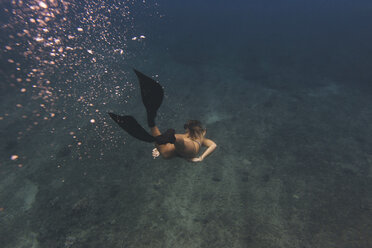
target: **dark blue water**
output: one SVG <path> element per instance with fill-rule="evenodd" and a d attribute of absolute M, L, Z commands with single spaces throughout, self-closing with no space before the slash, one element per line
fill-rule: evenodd
<path fill-rule="evenodd" d="M 368 1 L 290 1 L 220 1 L 113 1 L 17 1 L 1 3 L 0 108 L 1 157 L 0 166 L 0 242 L 3 247 L 237 247 L 371 247 L 372 187 L 372 99 L 372 3 Z M 107 112 L 133 116 L 146 128 L 146 117 L 133 67 L 151 76 L 164 87 L 165 99 L 155 120 L 161 131 L 171 127 L 182 133 L 184 123 L 190 119 L 199 119 L 207 128 L 207 137 L 218 144 L 216 151 L 200 163 L 193 163 L 181 158 L 167 160 L 150 156 L 154 145 L 134 139 L 117 126 L 108 116 Z"/>

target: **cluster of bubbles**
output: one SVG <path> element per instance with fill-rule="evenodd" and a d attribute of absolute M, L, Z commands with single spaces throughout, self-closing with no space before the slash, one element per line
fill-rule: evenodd
<path fill-rule="evenodd" d="M 112 130 L 106 122 L 107 118 L 105 108 L 112 101 L 119 101 L 124 102 L 130 95 L 133 85 L 126 80 L 126 72 L 118 69 L 125 60 L 135 52 L 128 48 L 128 42 L 144 43 L 146 36 L 135 28 L 135 12 L 153 12 L 157 4 L 149 4 L 144 1 L 128 0 L 31 0 L 27 1 L 19 0 L 13 0 L 5 3 L 0 3 L 1 9 L 1 60 L 6 61 L 2 66 L 1 75 L 4 79 L 8 88 L 14 89 L 18 93 L 32 99 L 33 104 L 27 104 L 18 103 L 16 108 L 25 109 L 21 116 L 24 119 L 32 119 L 32 125 L 25 130 L 19 132 L 18 139 L 22 139 L 22 133 L 43 122 L 57 118 L 61 120 L 80 119 L 81 126 L 64 124 L 62 130 L 74 139 L 74 146 L 81 150 L 79 159 L 89 155 L 89 149 L 95 148 L 86 146 L 83 150 L 84 142 L 84 127 L 93 125 L 98 137 L 104 142 L 108 140 L 112 144 L 117 144 L 117 140 L 113 139 Z M 0 113 L 0 121 L 8 118 L 15 118 L 6 113 Z M 58 127 L 52 127 L 51 133 L 56 132 Z M 18 155 L 13 155 L 12 160 L 18 159 Z"/>

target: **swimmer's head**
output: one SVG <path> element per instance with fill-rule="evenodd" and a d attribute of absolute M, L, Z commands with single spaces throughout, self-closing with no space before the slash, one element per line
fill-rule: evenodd
<path fill-rule="evenodd" d="M 203 127 L 201 122 L 197 120 L 188 120 L 184 125 L 184 129 L 188 132 L 190 137 L 194 139 L 199 138 L 203 138 L 206 133 L 206 129 Z"/>

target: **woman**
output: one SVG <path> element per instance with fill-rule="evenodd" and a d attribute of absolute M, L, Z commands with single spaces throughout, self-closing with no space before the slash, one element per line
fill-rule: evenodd
<path fill-rule="evenodd" d="M 184 126 L 186 133 L 184 134 L 175 134 L 175 129 L 169 129 L 162 134 L 159 130 L 155 123 L 157 112 L 163 101 L 164 94 L 162 86 L 157 82 L 151 78 L 136 70 L 134 70 L 139 80 L 142 101 L 146 109 L 148 125 L 152 131 L 150 135 L 137 121 L 134 117 L 129 115 L 121 116 L 113 113 L 109 113 L 110 117 L 122 128 L 130 135 L 144 142 L 155 142 L 156 147 L 153 151 L 153 156 L 156 157 L 160 155 L 165 158 L 170 158 L 176 156 L 180 156 L 195 162 L 199 162 L 215 150 L 216 145 L 212 140 L 205 138 L 206 131 L 201 125 L 200 121 L 194 120 L 188 121 Z M 209 147 L 201 156 L 197 157 L 198 154 L 202 145 Z"/>
<path fill-rule="evenodd" d="M 196 120 L 189 120 L 184 126 L 185 130 L 185 134 L 175 134 L 175 139 L 174 143 L 167 143 L 162 145 L 156 144 L 156 147 L 153 151 L 153 157 L 155 158 L 161 155 L 162 157 L 167 159 L 176 156 L 180 156 L 188 159 L 193 162 L 201 162 L 206 157 L 212 153 L 217 147 L 216 143 L 209 139 L 205 138 L 206 133 L 206 129 L 203 128 L 201 122 Z M 151 132 L 154 137 L 162 136 L 157 126 L 151 127 Z M 208 147 L 201 156 L 197 156 L 202 146 Z"/>

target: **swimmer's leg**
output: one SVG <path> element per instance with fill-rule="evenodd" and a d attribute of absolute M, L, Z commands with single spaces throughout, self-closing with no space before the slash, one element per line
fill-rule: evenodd
<path fill-rule="evenodd" d="M 155 127 L 151 127 L 151 133 L 153 137 L 155 137 L 161 135 L 161 133 L 157 126 L 153 126 Z"/>

